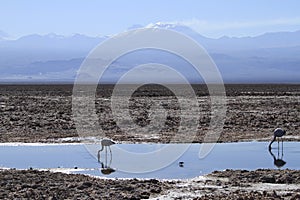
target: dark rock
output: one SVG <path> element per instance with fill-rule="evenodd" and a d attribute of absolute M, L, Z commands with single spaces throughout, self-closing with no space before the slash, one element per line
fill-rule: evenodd
<path fill-rule="evenodd" d="M 83 185 L 87 187 L 91 187 L 93 184 L 90 182 L 85 182 L 81 185 Z"/>
<path fill-rule="evenodd" d="M 156 184 L 160 182 L 156 179 L 150 179 L 149 181 L 151 182 L 149 183 Z"/>
<path fill-rule="evenodd" d="M 298 193 L 294 194 L 293 194 L 291 198 L 291 200 L 299 200 L 300 198 L 300 194 Z"/>
<path fill-rule="evenodd" d="M 161 187 L 151 187 L 150 190 L 151 193 L 160 193 L 162 191 Z"/>
<path fill-rule="evenodd" d="M 261 182 L 266 183 L 275 183 L 276 182 L 275 177 L 268 175 L 266 176 L 261 177 Z"/>
<path fill-rule="evenodd" d="M 148 199 L 150 197 L 150 193 L 146 191 L 145 191 L 141 193 L 140 196 L 141 199 Z"/>

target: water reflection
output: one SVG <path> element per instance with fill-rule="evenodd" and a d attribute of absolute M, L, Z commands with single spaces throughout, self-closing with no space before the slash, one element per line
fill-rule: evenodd
<path fill-rule="evenodd" d="M 59 165 L 61 171 L 71 173 L 79 173 L 112 178 L 153 178 L 170 179 L 191 178 L 210 173 L 215 170 L 234 169 L 243 169 L 252 170 L 260 168 L 300 169 L 299 161 L 300 151 L 300 142 L 284 142 L 284 149 L 280 143 L 279 150 L 277 144 L 269 151 L 267 149 L 269 142 L 242 142 L 240 143 L 218 143 L 210 154 L 203 159 L 199 159 L 199 150 L 202 144 L 191 144 L 190 148 L 177 160 L 165 168 L 161 168 L 156 171 L 147 173 L 129 173 L 121 169 L 139 169 L 137 168 L 145 169 L 149 163 L 136 159 L 132 159 L 130 156 L 124 157 L 121 151 L 136 152 L 141 154 L 161 148 L 163 144 L 116 144 L 111 146 L 111 152 L 108 146 L 101 151 L 99 144 L 88 144 L 92 152 L 87 151 L 83 144 L 41 144 L 37 145 L 27 144 L 21 145 L 17 144 L 0 144 L 0 168 L 8 168 L 27 169 L 31 167 L 35 169 L 51 169 L 56 170 Z M 152 162 L 158 162 L 165 157 L 160 156 L 158 151 L 157 157 Z M 177 143 L 173 146 L 181 148 Z M 70 170 L 77 166 L 78 170 Z M 98 161 L 97 154 L 99 152 Z"/>
<path fill-rule="evenodd" d="M 278 168 L 279 168 L 283 167 L 286 163 L 287 162 L 283 160 L 283 144 L 282 142 L 282 147 L 280 148 L 279 145 L 278 144 L 277 153 L 277 158 L 272 151 L 273 150 L 269 148 L 269 152 L 273 158 L 274 160 L 274 165 Z M 280 150 L 281 149 L 281 153 L 280 155 Z"/>
<path fill-rule="evenodd" d="M 106 164 L 100 161 L 99 163 L 101 164 L 101 170 L 100 170 L 102 174 L 107 175 L 108 175 L 116 171 L 116 170 L 110 167 L 110 165 L 106 165 Z"/>

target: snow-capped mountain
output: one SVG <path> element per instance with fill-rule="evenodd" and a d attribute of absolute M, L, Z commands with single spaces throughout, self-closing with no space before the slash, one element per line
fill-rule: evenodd
<path fill-rule="evenodd" d="M 191 28 L 187 26 L 182 25 L 177 23 L 170 23 L 156 22 L 158 23 L 153 23 L 146 26 L 146 28 L 158 28 L 170 30 L 176 31 L 183 34 L 188 36 L 192 38 L 201 43 L 207 43 L 208 41 L 215 40 L 207 37 L 205 37 L 198 33 L 194 30 Z"/>
<path fill-rule="evenodd" d="M 191 28 L 180 24 L 174 24 L 158 22 L 159 23 L 150 24 L 145 27 L 150 28 L 159 28 L 171 30 L 179 32 L 184 34 L 192 38 L 198 42 L 210 51 L 218 52 L 219 51 L 224 51 L 229 50 L 227 51 L 238 50 L 236 51 L 264 48 L 280 48 L 289 47 L 300 46 L 300 31 L 290 32 L 281 32 L 267 33 L 254 37 L 230 37 L 224 36 L 220 38 L 216 39 L 209 38 L 202 35 Z"/>

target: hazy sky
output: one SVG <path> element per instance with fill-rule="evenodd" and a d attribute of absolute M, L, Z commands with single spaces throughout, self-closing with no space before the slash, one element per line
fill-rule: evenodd
<path fill-rule="evenodd" d="M 54 33 L 66 35 L 71 35 L 75 33 L 79 33 L 93 36 L 100 35 L 115 34 L 125 30 L 132 25 L 139 24 L 144 26 L 152 23 L 161 22 L 176 23 L 188 25 L 203 35 L 211 37 L 220 37 L 224 35 L 233 36 L 237 36 L 258 35 L 266 32 L 279 31 L 291 31 L 300 30 L 300 0 L 287 0 L 283 1 L 277 0 L 209 0 L 205 1 L 197 0 L 153 0 L 149 1 L 141 0 L 131 0 L 125 1 L 109 0 L 105 1 L 95 0 L 30 0 L 23 1 L 15 0 L 0 0 L 0 36 L 6 33 L 12 37 L 19 37 L 24 35 L 36 33 L 41 34 Z"/>

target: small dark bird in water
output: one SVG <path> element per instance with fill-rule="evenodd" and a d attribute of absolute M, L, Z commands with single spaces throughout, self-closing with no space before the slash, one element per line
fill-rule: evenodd
<path fill-rule="evenodd" d="M 182 161 L 179 162 L 179 167 L 184 167 L 184 162 Z"/>
<path fill-rule="evenodd" d="M 276 138 L 281 138 L 282 143 L 283 142 L 282 137 L 283 136 L 286 134 L 286 131 L 280 128 L 276 128 L 274 131 L 274 135 L 273 140 L 270 142 L 269 147 L 269 151 L 271 148 L 272 143 L 276 140 Z M 279 139 L 278 140 L 278 149 L 279 147 Z"/>

